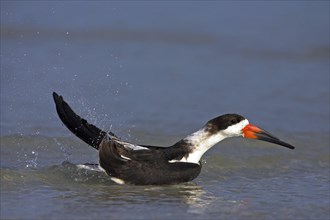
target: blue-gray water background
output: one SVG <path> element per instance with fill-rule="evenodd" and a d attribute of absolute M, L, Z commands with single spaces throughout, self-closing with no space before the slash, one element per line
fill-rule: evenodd
<path fill-rule="evenodd" d="M 329 1 L 268 1 L 171 2 L 59 1 L 1 1 L 1 219 L 137 219 L 141 218 L 162 219 L 248 219 L 329 219 Z M 170 186 L 120 186 L 113 184 L 105 174 L 77 169 L 73 164 L 98 161 L 98 153 L 72 135 L 61 123 L 56 114 L 51 94 L 54 90 L 64 96 L 76 112 L 105 130 L 111 130 L 126 140 L 144 144 L 169 145 L 201 127 L 208 119 L 226 113 L 238 113 L 297 147 L 292 150 L 262 142 L 238 138 L 223 141 L 204 155 L 202 174 L 192 183 Z"/>

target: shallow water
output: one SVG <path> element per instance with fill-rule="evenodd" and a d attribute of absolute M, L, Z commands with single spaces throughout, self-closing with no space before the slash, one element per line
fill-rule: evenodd
<path fill-rule="evenodd" d="M 86 170 L 77 168 L 75 164 L 90 162 L 97 162 L 97 152 L 74 138 L 70 138 L 30 136 L 6 136 L 1 138 L 1 184 L 2 217 L 7 218 L 46 218 L 55 219 L 64 217 L 77 219 L 84 218 L 114 218 L 195 218 L 199 219 L 212 218 L 306 218 L 310 219 L 327 217 L 329 212 L 329 151 L 324 143 L 329 139 L 326 135 L 318 136 L 318 142 L 310 142 L 304 137 L 293 135 L 296 140 L 287 139 L 299 147 L 294 151 L 253 141 L 245 143 L 240 139 L 236 139 L 226 142 L 225 146 L 217 146 L 204 157 L 202 173 L 197 179 L 190 183 L 167 186 L 123 186 L 112 183 L 109 177 L 102 172 Z M 312 143 L 317 145 L 311 149 Z"/>
<path fill-rule="evenodd" d="M 133 3 L 105 2 L 95 4 L 90 2 L 71 3 L 57 2 L 17 2 L 1 1 L 1 161 L 1 219 L 213 219 L 329 219 L 330 206 L 329 173 L 329 2 L 256 2 L 248 4 L 223 2 L 163 2 L 155 3 L 147 2 Z M 291 150 L 263 142 L 236 138 L 223 141 L 204 155 L 202 174 L 192 182 L 170 186 L 124 186 L 113 184 L 105 173 L 80 169 L 75 164 L 98 163 L 98 153 L 73 136 L 61 123 L 56 114 L 51 94 L 54 90 L 63 96 L 77 113 L 104 130 L 111 130 L 126 140 L 142 144 L 168 146 L 201 127 L 208 120 L 221 114 L 235 112 L 247 117 L 251 123 L 262 127 L 297 147 Z"/>

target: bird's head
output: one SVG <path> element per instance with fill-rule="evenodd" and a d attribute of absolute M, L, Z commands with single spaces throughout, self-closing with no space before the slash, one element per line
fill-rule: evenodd
<path fill-rule="evenodd" d="M 276 144 L 292 149 L 296 148 L 288 143 L 282 141 L 268 132 L 256 126 L 249 123 L 249 121 L 242 116 L 237 114 L 226 114 L 221 116 L 220 116 L 209 121 L 207 124 L 208 131 L 211 133 L 216 133 L 220 132 L 223 136 L 228 137 L 243 136 L 244 138 L 255 139 L 261 140 Z"/>

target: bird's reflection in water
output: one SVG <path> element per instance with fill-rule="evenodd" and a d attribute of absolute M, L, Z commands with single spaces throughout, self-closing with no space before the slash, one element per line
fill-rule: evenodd
<path fill-rule="evenodd" d="M 152 186 L 144 189 L 149 192 L 149 196 L 156 196 L 156 198 L 162 198 L 169 202 L 178 202 L 183 203 L 187 205 L 187 213 L 196 213 L 200 214 L 204 213 L 204 212 L 207 207 L 215 198 L 211 193 L 207 192 L 200 186 L 193 182 L 188 183 L 175 185 L 163 186 Z"/>
<path fill-rule="evenodd" d="M 217 192 L 216 194 L 206 189 L 208 186 L 202 187 L 197 183 L 191 182 L 173 185 L 148 186 L 126 185 L 118 185 L 111 181 L 109 176 L 102 172 L 78 169 L 74 164 L 67 162 L 59 166 L 52 167 L 52 175 L 57 174 L 57 177 L 61 176 L 61 180 L 57 179 L 56 182 L 60 181 L 66 183 L 65 189 L 59 198 L 63 204 L 71 204 L 75 202 L 82 204 L 87 204 L 96 208 L 103 207 L 115 208 L 119 211 L 125 211 L 125 207 L 142 207 L 146 209 L 161 207 L 165 207 L 173 209 L 178 209 L 192 215 L 196 214 L 199 215 L 208 213 L 208 210 L 217 210 L 221 203 L 221 210 L 226 210 L 230 212 L 235 212 L 241 210 L 246 205 L 244 201 L 233 200 L 232 193 L 228 196 L 227 191 Z M 48 182 L 53 180 L 48 179 Z M 205 184 L 207 185 L 207 180 Z"/>

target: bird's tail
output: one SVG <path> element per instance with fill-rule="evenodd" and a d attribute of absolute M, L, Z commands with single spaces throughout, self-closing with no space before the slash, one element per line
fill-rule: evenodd
<path fill-rule="evenodd" d="M 105 132 L 93 125 L 88 123 L 87 121 L 76 114 L 67 103 L 63 100 L 62 96 L 59 96 L 57 93 L 53 92 L 53 97 L 56 105 L 56 109 L 59 116 L 64 125 L 73 133 L 78 137 L 89 145 L 98 150 L 102 139 L 108 134 Z"/>

